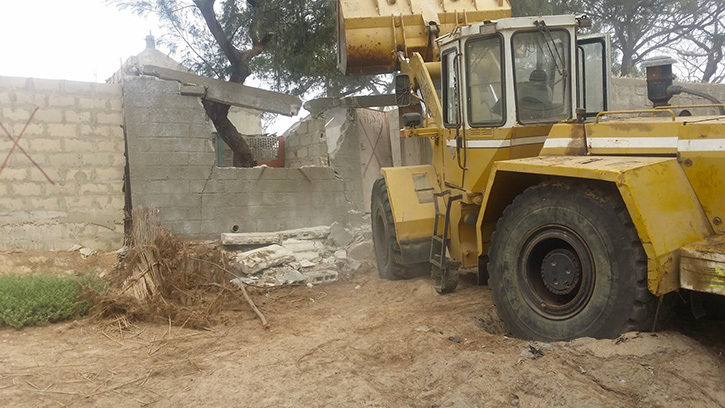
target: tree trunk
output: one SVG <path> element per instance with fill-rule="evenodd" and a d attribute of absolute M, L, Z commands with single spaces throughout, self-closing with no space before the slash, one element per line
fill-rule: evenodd
<path fill-rule="evenodd" d="M 630 74 L 634 64 L 632 57 L 632 55 L 623 53 L 623 56 L 620 71 L 621 76 L 627 76 Z"/>
<path fill-rule="evenodd" d="M 228 118 L 228 112 L 231 106 L 206 100 L 202 100 L 206 112 L 216 128 L 219 135 L 235 154 L 235 162 L 237 159 L 242 167 L 255 167 L 257 164 L 247 143 Z"/>

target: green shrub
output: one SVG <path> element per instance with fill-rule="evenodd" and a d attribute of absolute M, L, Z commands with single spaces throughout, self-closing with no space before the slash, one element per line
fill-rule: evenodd
<path fill-rule="evenodd" d="M 90 288 L 96 291 L 102 290 L 104 284 L 89 275 L 80 277 L 36 274 L 29 275 L 12 275 L 0 276 L 0 325 L 10 326 L 18 329 L 24 326 L 47 324 L 86 315 L 90 306 L 90 302 L 83 288 Z"/>

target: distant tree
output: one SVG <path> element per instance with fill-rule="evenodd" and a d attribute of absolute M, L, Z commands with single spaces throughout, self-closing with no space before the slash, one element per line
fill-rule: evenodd
<path fill-rule="evenodd" d="M 541 2 L 533 0 L 521 0 L 513 3 L 513 11 L 515 15 L 528 15 L 574 13 L 585 13 L 593 19 L 592 32 L 607 32 L 611 34 L 614 51 L 619 61 L 614 67 L 623 76 L 637 73 L 637 64 L 653 55 L 657 50 L 665 50 L 673 44 L 684 41 L 687 36 L 693 36 L 693 32 L 712 19 L 706 11 L 723 0 L 555 0 L 547 2 Z M 698 40 L 704 35 L 704 31 L 699 31 L 697 36 Z"/>
<path fill-rule="evenodd" d="M 708 83 L 718 83 L 725 82 L 725 3 L 712 1 L 700 1 L 699 10 L 705 18 L 701 20 L 697 27 L 684 35 L 682 41 L 670 45 L 670 49 L 677 54 L 679 60 L 685 68 L 684 79 Z"/>

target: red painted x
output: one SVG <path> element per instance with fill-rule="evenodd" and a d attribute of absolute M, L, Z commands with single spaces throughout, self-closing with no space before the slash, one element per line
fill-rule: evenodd
<path fill-rule="evenodd" d="M 39 107 L 36 107 L 31 114 L 20 134 L 15 140 L 12 136 L 4 126 L 0 122 L 0 128 L 4 131 L 7 136 L 13 143 L 13 145 L 7 155 L 4 161 L 0 167 L 0 175 L 1 175 L 11 156 L 15 148 L 19 149 L 40 171 L 46 178 L 50 183 L 54 185 L 55 183 L 46 173 L 32 158 L 22 147 L 18 144 L 23 135 L 33 118 Z"/>

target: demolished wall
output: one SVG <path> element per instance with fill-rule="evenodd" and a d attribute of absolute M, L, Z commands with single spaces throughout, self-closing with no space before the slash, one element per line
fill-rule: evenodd
<path fill-rule="evenodd" d="M 186 238 L 197 239 L 217 239 L 220 232 L 253 232 L 283 230 L 318 225 L 329 225 L 336 221 L 343 223 L 348 222 L 348 211 L 354 208 L 346 197 L 344 181 L 329 167 L 281 168 L 221 168 L 217 166 L 212 132 L 199 96 L 181 95 L 179 83 L 142 76 L 125 78 L 124 86 L 126 133 L 128 145 L 132 202 L 134 207 L 153 207 L 159 210 L 162 225 Z"/>
<path fill-rule="evenodd" d="M 124 197 L 123 193 L 124 151 L 121 87 L 117 85 L 11 77 L 0 77 L 0 166 L 0 245 L 42 250 L 67 249 L 77 244 L 97 249 L 110 250 L 119 248 L 123 242 Z"/>

